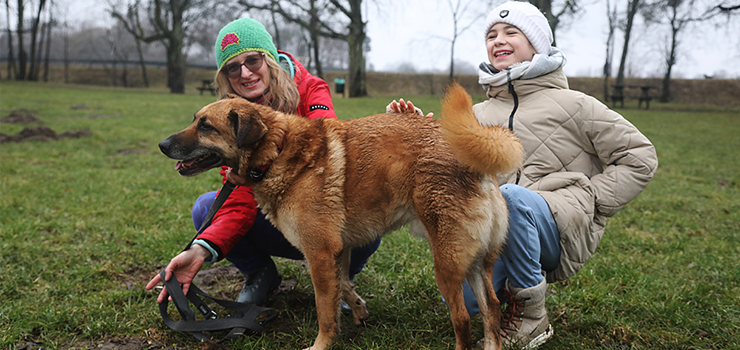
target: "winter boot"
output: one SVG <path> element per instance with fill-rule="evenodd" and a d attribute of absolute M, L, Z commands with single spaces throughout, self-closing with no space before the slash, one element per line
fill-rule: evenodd
<path fill-rule="evenodd" d="M 544 278 L 539 284 L 533 287 L 527 288 L 516 288 L 511 285 L 507 279 L 506 284 L 506 290 L 510 293 L 509 302 L 502 316 L 501 329 L 502 341 L 505 347 L 509 349 L 533 349 L 543 344 L 553 336 L 554 331 L 549 321 L 545 307 L 545 297 L 547 288 L 547 284 Z"/>
<path fill-rule="evenodd" d="M 255 271 L 247 273 L 240 271 L 246 278 L 244 285 L 236 300 L 239 302 L 246 302 L 260 305 L 266 301 L 268 295 L 280 285 L 281 281 L 281 277 L 273 261 L 271 259 L 264 266 Z"/>

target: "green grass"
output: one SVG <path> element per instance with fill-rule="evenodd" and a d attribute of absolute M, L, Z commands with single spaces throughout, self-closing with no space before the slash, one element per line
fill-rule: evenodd
<path fill-rule="evenodd" d="M 200 347 L 192 336 L 168 330 L 159 317 L 154 293 L 142 289 L 148 280 L 181 249 L 194 233 L 189 214 L 193 200 L 201 193 L 221 187 L 217 171 L 192 178 L 179 177 L 173 170 L 174 163 L 159 152 L 157 143 L 190 123 L 193 113 L 214 98 L 210 96 L 171 95 L 162 90 L 138 90 L 1 81 L 0 86 L 0 118 L 19 107 L 38 111 L 35 116 L 58 133 L 88 128 L 93 136 L 52 142 L 0 143 L 0 348 L 12 349 L 31 341 L 45 348 L 90 347 L 113 338 L 141 338 L 183 348 Z M 661 165 L 648 189 L 610 221 L 599 249 L 582 271 L 566 282 L 551 285 L 547 305 L 556 336 L 541 349 L 739 349 L 740 345 L 740 175 L 740 109 L 655 104 L 650 112 L 628 108 L 619 111 L 654 141 Z M 366 297 L 371 315 L 366 327 L 355 327 L 346 315 L 336 349 L 450 349 L 455 344 L 446 306 L 441 301 L 435 285 L 428 245 L 402 231 L 388 236 L 356 282 L 360 294 Z M 263 335 L 245 337 L 225 345 L 237 349 L 274 349 L 307 347 L 318 333 L 309 274 L 299 263 L 277 259 L 284 277 L 298 281 L 294 290 L 276 295 L 269 302 L 282 312 Z M 381 96 L 361 99 L 335 99 L 338 115 L 346 119 L 382 112 L 390 99 L 407 97 L 426 112 L 439 113 L 438 96 Z M 240 288 L 240 279 L 224 279 L 214 288 L 223 296 L 233 296 Z M 24 126 L 0 123 L 0 134 L 17 134 Z M 481 336 L 481 322 L 474 320 L 474 336 Z M 69 109 L 83 103 L 89 109 Z"/>

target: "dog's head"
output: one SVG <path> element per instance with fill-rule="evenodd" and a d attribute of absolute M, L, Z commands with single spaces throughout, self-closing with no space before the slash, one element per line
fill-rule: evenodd
<path fill-rule="evenodd" d="M 213 168 L 226 165 L 234 169 L 237 173 L 241 174 L 239 169 L 246 166 L 245 162 L 257 147 L 268 131 L 257 106 L 236 95 L 229 95 L 223 99 L 205 106 L 195 114 L 193 122 L 185 129 L 173 135 L 159 143 L 160 150 L 167 156 L 178 161 L 174 168 L 183 176 L 194 176 Z"/>

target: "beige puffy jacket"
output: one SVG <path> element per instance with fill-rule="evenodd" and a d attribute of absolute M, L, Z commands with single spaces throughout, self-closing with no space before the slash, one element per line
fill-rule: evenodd
<path fill-rule="evenodd" d="M 567 79 L 560 68 L 549 74 L 529 80 L 516 80 L 512 82 L 518 101 L 518 107 L 513 117 L 513 130 L 520 139 L 525 151 L 523 166 L 518 184 L 542 195 L 548 204 L 555 220 L 560 234 L 561 252 L 560 263 L 556 270 L 548 272 L 546 281 L 551 282 L 568 279 L 581 269 L 594 252 L 603 235 L 607 218 L 612 216 L 638 195 L 650 182 L 658 166 L 657 155 L 651 142 L 632 124 L 591 96 L 568 89 Z M 474 105 L 474 112 L 482 125 L 509 126 L 509 119 L 515 104 L 507 85 L 488 88 L 488 101 Z M 516 174 L 512 174 L 505 183 L 516 183 Z"/>

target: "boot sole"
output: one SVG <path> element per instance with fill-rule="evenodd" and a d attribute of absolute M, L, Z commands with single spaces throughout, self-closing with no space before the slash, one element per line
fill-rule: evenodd
<path fill-rule="evenodd" d="M 551 325 L 548 325 L 547 329 L 542 333 L 536 337 L 531 341 L 522 349 L 527 350 L 529 350 L 534 349 L 538 347 L 548 341 L 554 334 L 554 330 Z"/>

